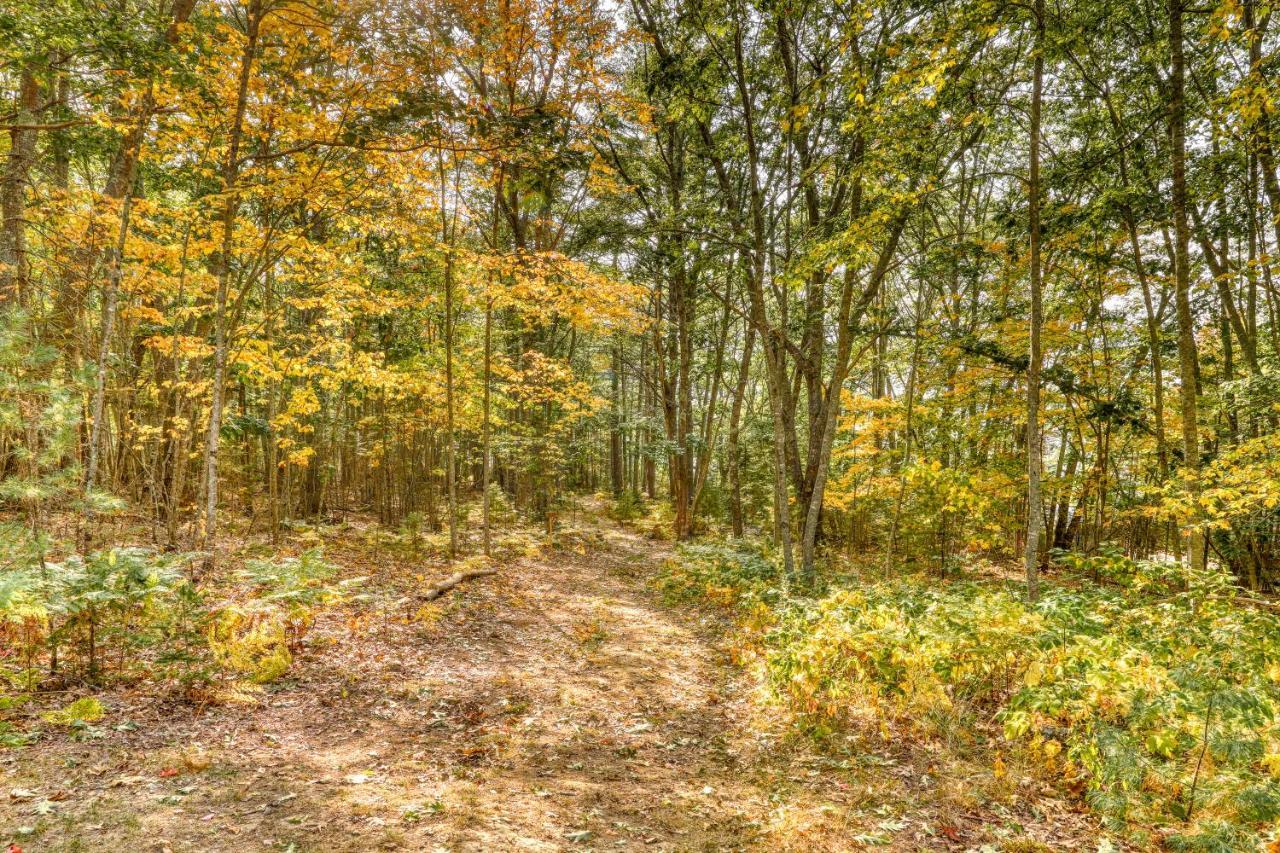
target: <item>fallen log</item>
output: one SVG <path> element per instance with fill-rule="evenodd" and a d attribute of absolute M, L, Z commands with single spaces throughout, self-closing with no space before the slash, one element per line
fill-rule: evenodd
<path fill-rule="evenodd" d="M 468 580 L 496 574 L 496 569 L 478 569 L 458 572 L 430 588 L 423 594 L 418 597 L 428 602 L 434 600 L 458 585 Z"/>

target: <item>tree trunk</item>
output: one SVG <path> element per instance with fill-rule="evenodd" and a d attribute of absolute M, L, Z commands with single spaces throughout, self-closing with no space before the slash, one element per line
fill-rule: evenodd
<path fill-rule="evenodd" d="M 1172 179 L 1171 206 L 1174 220 L 1175 302 L 1177 318 L 1184 463 L 1188 487 L 1194 494 L 1199 489 L 1200 454 L 1198 430 L 1198 360 L 1190 302 L 1190 234 L 1187 206 L 1185 125 L 1185 71 L 1182 0 L 1169 0 L 1170 47 L 1171 59 L 1169 113 L 1171 141 Z M 1205 562 L 1204 534 L 1198 518 L 1193 518 L 1188 541 L 1192 570 L 1203 570 Z"/>
<path fill-rule="evenodd" d="M 111 253 L 106 282 L 104 286 L 101 337 L 96 367 L 94 389 L 91 405 L 91 426 L 87 461 L 84 478 L 85 506 L 80 546 L 82 551 L 86 551 L 91 535 L 90 527 L 93 520 L 93 499 L 91 494 L 96 487 L 100 460 L 105 408 L 106 388 L 112 337 L 116 318 L 119 287 L 122 275 L 123 255 L 128 232 L 132 199 L 132 195 L 127 192 L 122 200 L 116 241 Z"/>
<path fill-rule="evenodd" d="M 622 408 L 620 375 L 622 370 L 621 344 L 616 339 L 612 348 L 611 385 L 611 395 L 612 409 L 609 434 L 609 456 L 610 488 L 615 499 L 621 497 L 625 488 L 625 474 L 621 414 Z"/>
<path fill-rule="evenodd" d="M 1042 447 L 1039 419 L 1042 362 L 1041 335 L 1043 320 L 1041 271 L 1040 170 L 1041 125 L 1045 15 L 1043 0 L 1035 0 L 1035 36 L 1033 66 L 1033 87 L 1030 114 L 1030 165 L 1029 172 L 1030 282 L 1031 300 L 1029 364 L 1027 375 L 1027 401 L 1026 446 L 1028 479 L 1027 496 L 1027 533 L 1024 559 L 1028 600 L 1036 602 L 1039 592 L 1039 554 L 1043 523 L 1041 487 Z"/>
<path fill-rule="evenodd" d="M 240 153 L 248 96 L 248 88 L 256 53 L 262 15 L 262 0 L 251 0 L 248 10 L 246 41 L 241 57 L 234 111 L 228 135 L 228 150 L 222 171 L 223 191 L 226 195 L 220 215 L 221 229 L 219 249 L 213 260 L 213 271 L 217 284 L 214 309 L 214 332 L 215 336 L 214 371 L 203 463 L 204 491 L 205 500 L 203 526 L 199 540 L 201 549 L 211 552 L 206 559 L 206 569 L 213 566 L 212 548 L 216 534 L 218 489 L 218 454 L 224 402 L 224 389 L 228 352 L 228 327 L 227 307 L 231 273 L 231 256 L 234 250 L 234 233 L 240 198 L 238 183 L 240 170 Z"/>
<path fill-rule="evenodd" d="M 749 319 L 745 324 L 745 338 L 731 411 L 726 449 L 728 470 L 731 529 L 735 539 L 744 536 L 744 516 L 742 504 L 741 477 L 742 452 L 740 446 L 740 429 L 743 406 L 748 384 L 756 333 L 756 326 Z"/>
<path fill-rule="evenodd" d="M 0 185 L 0 213 L 4 221 L 0 225 L 0 306 L 26 303 L 29 286 L 29 272 L 26 247 L 25 195 L 36 153 L 37 130 L 33 127 L 38 100 L 39 88 L 33 72 L 24 65 L 19 72 L 19 90 L 17 116 L 10 132 L 10 147 Z"/>
<path fill-rule="evenodd" d="M 456 476 L 457 471 L 456 458 L 455 401 L 453 358 L 454 332 L 454 277 L 452 245 L 456 235 L 456 206 L 454 214 L 455 218 L 451 229 L 443 201 L 446 191 L 444 156 L 442 150 L 439 154 L 439 162 L 441 189 L 441 238 L 446 248 L 444 276 L 445 291 L 444 310 L 444 331 L 446 398 L 446 435 L 445 458 L 449 542 L 448 557 L 451 561 L 456 558 L 458 549 Z M 458 201 L 455 195 L 455 206 Z"/>

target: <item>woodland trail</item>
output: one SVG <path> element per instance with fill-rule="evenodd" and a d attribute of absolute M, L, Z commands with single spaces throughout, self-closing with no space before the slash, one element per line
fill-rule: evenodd
<path fill-rule="evenodd" d="M 1028 819 L 965 806 L 965 779 L 929 780 L 929 766 L 909 757 L 866 753 L 842 759 L 819 755 L 787 739 L 754 699 L 750 677 L 729 662 L 712 617 L 664 605 L 648 583 L 666 551 L 636 534 L 609 526 L 583 528 L 577 545 L 502 565 L 498 575 L 469 582 L 421 612 L 384 579 L 371 578 L 372 600 L 325 615 L 291 676 L 247 705 L 193 709 L 120 694 L 103 696 L 112 712 L 99 739 L 51 741 L 0 756 L 0 785 L 21 794 L 0 801 L 0 827 L 26 826 L 24 851 L 63 850 L 642 850 L 667 851 L 721 850 L 974 849 L 1007 821 L 1021 828 Z M 347 565 L 369 557 L 329 544 L 327 554 Z"/>

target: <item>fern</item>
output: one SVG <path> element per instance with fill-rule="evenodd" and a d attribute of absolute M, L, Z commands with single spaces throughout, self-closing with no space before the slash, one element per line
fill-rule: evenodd
<path fill-rule="evenodd" d="M 1081 574 L 1106 576 L 1113 585 L 1049 588 L 1034 607 L 1026 604 L 1020 591 L 992 581 L 922 585 L 910 578 L 834 589 L 829 594 L 797 599 L 782 592 L 775 564 L 753 552 L 713 546 L 682 546 L 660 576 L 658 585 L 672 598 L 712 600 L 765 627 L 762 634 L 768 683 L 776 701 L 792 709 L 803 727 L 816 734 L 889 716 L 924 737 L 938 738 L 991 717 L 1003 723 L 1005 738 L 1056 773 L 1085 782 L 1087 802 L 1114 830 L 1128 832 L 1135 826 L 1162 828 L 1171 848 L 1190 850 L 1254 849 L 1280 817 L 1280 616 L 1236 603 L 1238 591 L 1230 574 L 1215 568 L 1198 571 L 1172 564 L 1132 561 L 1112 548 L 1088 557 L 1060 555 L 1060 562 Z"/>

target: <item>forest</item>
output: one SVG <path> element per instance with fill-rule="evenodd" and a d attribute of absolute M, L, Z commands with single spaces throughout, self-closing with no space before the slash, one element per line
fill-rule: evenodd
<path fill-rule="evenodd" d="M 51 850 L 631 850 L 1280 851 L 1280 19 L 1250 0 L 0 0 L 0 841 L 12 853 Z"/>

